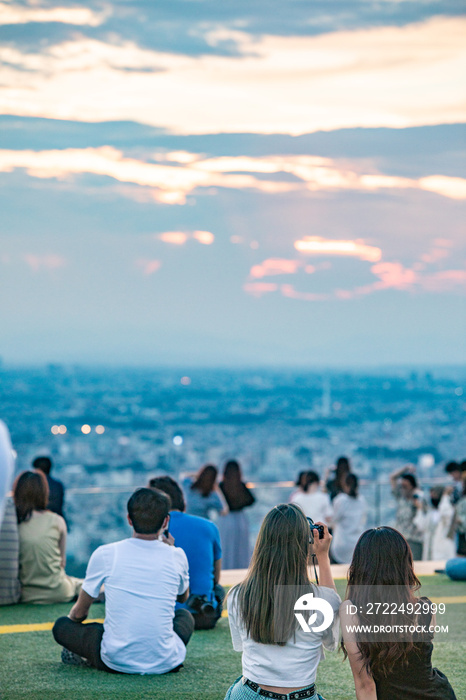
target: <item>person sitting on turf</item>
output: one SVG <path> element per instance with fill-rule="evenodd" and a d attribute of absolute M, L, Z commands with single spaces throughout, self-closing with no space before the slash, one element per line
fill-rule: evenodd
<path fill-rule="evenodd" d="M 81 588 L 82 580 L 65 574 L 67 528 L 63 517 L 47 509 L 49 493 L 46 477 L 42 471 L 25 471 L 17 477 L 13 489 L 13 493 L 17 516 L 19 537 L 19 570 L 22 589 L 20 602 L 42 604 L 65 603 L 75 600 Z"/>
<path fill-rule="evenodd" d="M 149 486 L 160 490 L 167 494 L 171 500 L 170 523 L 170 533 L 175 539 L 176 545 L 182 548 L 186 554 L 189 565 L 190 585 L 191 595 L 186 604 L 177 604 L 177 607 L 185 607 L 192 613 L 195 623 L 195 629 L 212 629 L 221 615 L 225 592 L 219 581 L 222 562 L 222 553 L 219 530 L 214 523 L 203 518 L 185 513 L 186 507 L 185 500 L 181 489 L 177 482 L 168 476 L 154 477 L 149 481 Z"/>
<path fill-rule="evenodd" d="M 183 602 L 189 597 L 189 582 L 188 561 L 182 549 L 175 546 L 173 538 L 162 534 L 168 525 L 170 503 L 166 494 L 152 489 L 140 488 L 133 493 L 127 504 L 128 521 L 133 530 L 132 538 L 101 546 L 91 556 L 81 592 L 68 617 L 60 617 L 54 625 L 53 634 L 57 643 L 63 646 L 62 661 L 72 664 L 87 664 L 104 671 L 132 674 L 160 674 L 180 670 L 186 655 L 186 647 L 194 629 L 194 620 L 187 610 L 175 610 L 176 601 Z M 98 596 L 102 585 L 105 585 L 106 612 L 104 625 L 97 623 L 81 624 L 87 617 L 91 605 Z"/>

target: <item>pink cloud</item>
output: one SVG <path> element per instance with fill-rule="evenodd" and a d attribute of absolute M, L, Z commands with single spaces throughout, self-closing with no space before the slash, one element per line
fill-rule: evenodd
<path fill-rule="evenodd" d="M 136 266 L 141 269 L 144 275 L 151 275 L 159 270 L 161 266 L 161 262 L 156 259 L 146 259 L 142 258 L 135 261 Z"/>
<path fill-rule="evenodd" d="M 282 295 L 286 297 L 300 300 L 311 301 L 318 301 L 325 300 L 329 298 L 329 294 L 316 293 L 300 292 L 295 289 L 292 284 L 284 284 L 280 286 L 280 291 Z"/>
<path fill-rule="evenodd" d="M 295 274 L 300 266 L 302 265 L 301 261 L 276 258 L 270 258 L 265 260 L 261 263 L 252 267 L 250 271 L 250 277 L 255 278 L 262 278 L 266 276 L 272 276 L 286 274 Z"/>
<path fill-rule="evenodd" d="M 40 269 L 57 269 L 66 266 L 66 259 L 62 256 L 55 254 L 36 255 L 34 254 L 25 254 L 23 257 L 27 264 L 32 270 L 37 271 Z"/>
<path fill-rule="evenodd" d="M 395 262 L 382 262 L 371 267 L 371 272 L 380 278 L 381 282 L 375 283 L 377 289 L 386 288 L 407 289 L 417 282 L 417 275 L 414 270 L 404 267 L 401 263 Z"/>
<path fill-rule="evenodd" d="M 449 270 L 439 271 L 431 275 L 427 275 L 421 279 L 421 283 L 424 290 L 437 292 L 449 291 L 457 287 L 466 287 L 466 270 L 456 269 L 458 270 Z"/>
<path fill-rule="evenodd" d="M 259 297 L 264 294 L 274 292 L 278 290 L 278 285 L 274 283 L 256 282 L 248 282 L 243 286 L 243 290 L 252 295 Z"/>

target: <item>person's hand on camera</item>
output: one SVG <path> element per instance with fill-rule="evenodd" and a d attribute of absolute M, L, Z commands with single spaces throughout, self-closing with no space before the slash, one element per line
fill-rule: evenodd
<path fill-rule="evenodd" d="M 329 532 L 328 527 L 324 523 L 320 522 L 314 523 L 323 527 L 323 537 L 319 539 L 319 534 L 318 530 L 313 530 L 314 540 L 313 549 L 317 559 L 327 556 L 328 558 L 329 552 L 330 544 L 332 540 L 332 536 Z"/>

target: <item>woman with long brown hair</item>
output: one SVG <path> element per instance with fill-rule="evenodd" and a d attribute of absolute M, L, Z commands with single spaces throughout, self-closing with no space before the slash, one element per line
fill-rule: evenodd
<path fill-rule="evenodd" d="M 316 530 L 311 530 L 309 521 L 299 507 L 293 504 L 281 504 L 273 508 L 265 517 L 260 530 L 246 579 L 229 593 L 227 604 L 230 628 L 234 649 L 242 652 L 243 675 L 228 690 L 225 700 L 255 700 L 259 695 L 271 698 L 308 698 L 315 700 L 320 698 L 315 689 L 317 667 L 323 655 L 322 646 L 332 650 L 336 647 L 335 626 L 335 613 L 341 604 L 332 577 L 328 552 L 331 538 L 327 528 L 322 525 L 322 540 Z M 308 568 L 311 542 L 319 564 L 320 586 L 311 583 Z M 306 620 L 305 611 L 300 618 L 308 623 L 306 630 L 294 610 L 309 611 L 326 609 L 327 617 L 322 622 L 322 612 L 317 612 Z"/>
<path fill-rule="evenodd" d="M 21 601 L 31 603 L 51 603 L 68 602 L 74 599 L 81 587 L 82 581 L 65 573 L 66 553 L 66 524 L 62 516 L 47 510 L 49 491 L 45 473 L 38 471 L 26 471 L 19 475 L 13 487 L 13 493 L 18 522 L 20 578 L 22 588 Z"/>
<path fill-rule="evenodd" d="M 196 475 L 184 478 L 182 483 L 186 498 L 186 509 L 188 514 L 206 518 L 208 519 L 212 511 L 218 512 L 221 516 L 228 514 L 228 508 L 217 483 L 218 470 L 214 465 L 208 464 L 201 468 Z"/>
<path fill-rule="evenodd" d="M 432 666 L 431 659 L 436 607 L 428 598 L 418 598 L 415 594 L 420 587 L 420 583 L 414 572 L 411 550 L 405 538 L 396 530 L 390 527 L 377 527 L 362 534 L 355 548 L 348 574 L 347 595 L 340 612 L 344 653 L 349 659 L 354 678 L 357 700 L 455 700 L 456 696 L 446 676 Z M 364 632 L 354 632 L 355 626 L 365 626 Z"/>
<path fill-rule="evenodd" d="M 235 460 L 230 460 L 224 465 L 223 478 L 219 486 L 229 508 L 229 513 L 219 521 L 222 546 L 222 569 L 244 569 L 248 567 L 250 559 L 249 538 L 249 523 L 244 509 L 254 504 L 255 498 L 242 479 L 240 464 Z"/>

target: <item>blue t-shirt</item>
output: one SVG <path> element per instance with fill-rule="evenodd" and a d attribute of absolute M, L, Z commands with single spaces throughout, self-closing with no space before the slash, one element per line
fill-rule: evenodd
<path fill-rule="evenodd" d="M 206 595 L 211 603 L 213 602 L 214 578 L 214 562 L 222 557 L 222 554 L 219 531 L 216 525 L 209 520 L 177 511 L 171 511 L 169 529 L 175 540 L 175 546 L 183 549 L 188 559 L 190 582 L 190 594 Z M 177 608 L 186 606 L 177 603 Z"/>

